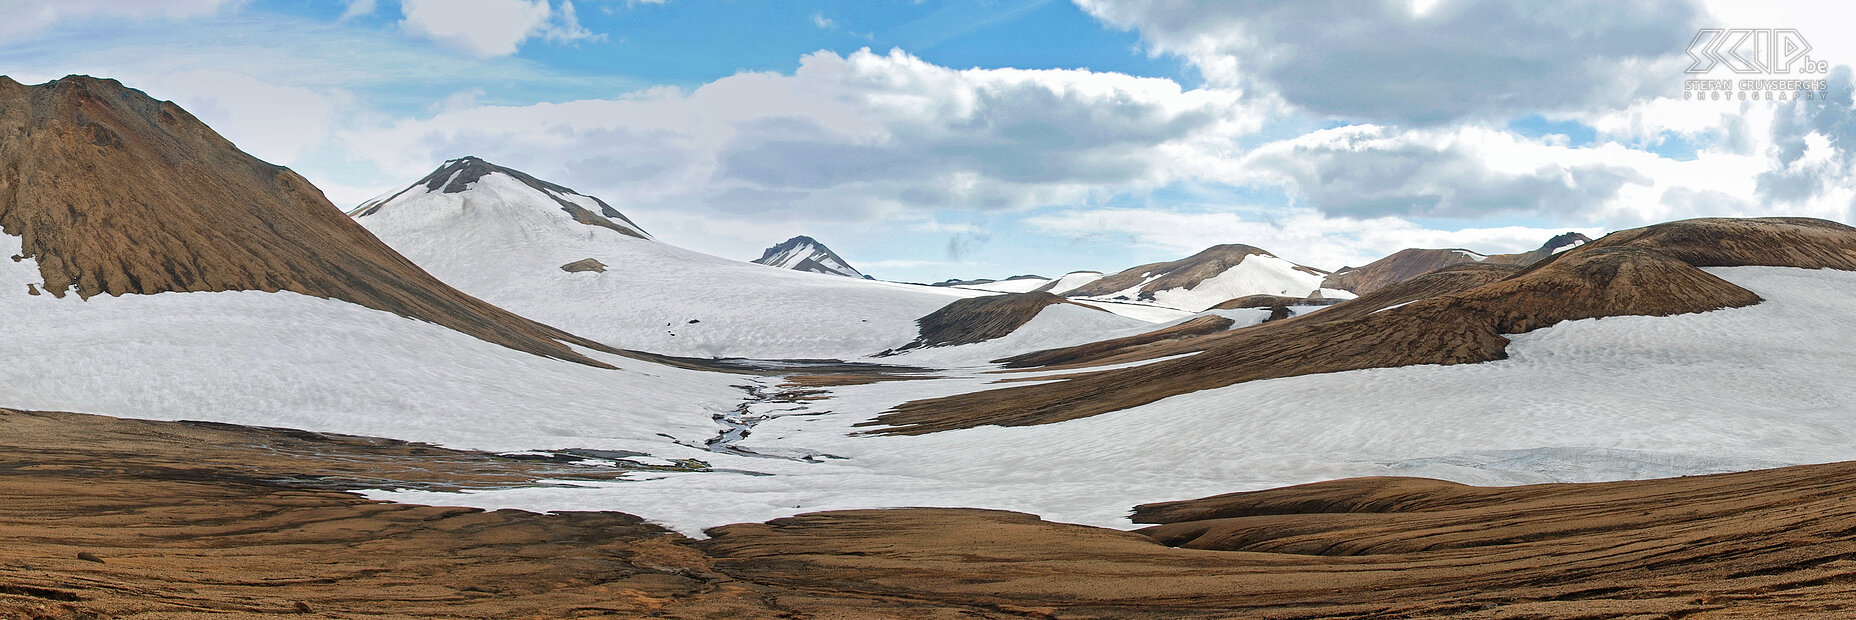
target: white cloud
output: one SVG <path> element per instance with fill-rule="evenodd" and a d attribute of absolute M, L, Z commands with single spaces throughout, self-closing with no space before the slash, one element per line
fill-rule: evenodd
<path fill-rule="evenodd" d="M 402 0 L 401 7 L 404 18 L 400 25 L 408 32 L 483 58 L 489 58 L 514 54 L 522 43 L 536 36 L 561 43 L 585 40 L 603 40 L 604 36 L 592 33 L 580 25 L 575 9 L 570 1 L 564 1 L 557 13 L 547 0 Z"/>
<path fill-rule="evenodd" d="M 242 5 L 245 0 L 166 0 L 155 2 L 144 0 L 10 0 L 0 4 L 0 39 L 27 36 L 63 21 L 103 17 L 141 20 L 158 18 L 179 19 L 215 13 L 224 7 Z"/>
<path fill-rule="evenodd" d="M 604 41 L 607 37 L 603 34 L 595 34 L 580 25 L 576 10 L 571 0 L 562 0 L 556 19 L 544 28 L 543 35 L 547 40 L 559 43 L 571 43 L 581 41 Z"/>
<path fill-rule="evenodd" d="M 835 25 L 835 21 L 824 16 L 820 13 L 815 13 L 811 14 L 811 19 L 816 26 L 821 29 L 832 29 Z"/>
<path fill-rule="evenodd" d="M 1408 0 L 1267 2 L 1219 0 L 1074 0 L 1083 8 L 1111 26 L 1137 31 L 1153 52 L 1183 56 L 1211 82 L 1248 89 L 1260 96 L 1277 95 L 1296 107 L 1313 113 L 1376 122 L 1426 124 L 1624 105 L 1639 97 L 1678 88 L 1685 48 L 1701 16 L 1699 8 L 1686 1 L 1616 2 L 1610 0 L 1540 3 L 1528 0 L 1482 1 L 1441 0 L 1416 11 Z"/>
<path fill-rule="evenodd" d="M 1478 126 L 1405 130 L 1366 125 L 1319 131 L 1261 146 L 1246 155 L 1235 169 L 1253 181 L 1284 187 L 1305 206 L 1335 217 L 1451 218 L 1458 221 L 1508 217 L 1576 225 L 1632 226 L 1688 217 L 1715 216 L 1802 215 L 1846 220 L 1849 203 L 1833 196 L 1800 196 L 1785 202 L 1757 200 L 1760 185 L 1793 163 L 1764 136 L 1752 147 L 1736 148 L 1703 142 L 1691 159 L 1674 159 L 1611 141 L 1576 148 L 1548 139 L 1532 140 L 1507 131 Z M 1829 147 L 1836 140 L 1823 140 L 1812 163 L 1796 170 L 1807 187 L 1850 186 L 1850 156 Z M 1856 128 L 1856 121 L 1814 120 L 1802 123 L 1827 136 Z M 1802 136 L 1806 133 L 1767 121 L 1758 131 Z"/>
<path fill-rule="evenodd" d="M 218 70 L 191 70 L 150 75 L 142 87 L 157 93 L 170 93 L 174 101 L 247 152 L 272 162 L 291 162 L 329 140 L 342 110 L 352 105 L 352 94 L 345 91 L 273 84 L 242 73 Z"/>
<path fill-rule="evenodd" d="M 766 220 L 868 220 L 939 209 L 987 211 L 1080 203 L 1165 184 L 1220 167 L 1240 136 L 1258 128 L 1263 116 L 1243 105 L 1234 91 L 1186 90 L 1169 80 L 1075 70 L 947 69 L 898 51 L 880 55 L 866 50 L 842 57 L 826 51 L 808 55 L 794 74 L 742 73 L 694 89 L 654 88 L 617 99 L 460 110 L 349 135 L 352 149 L 398 174 L 413 178 L 445 159 L 472 152 L 634 205 L 705 211 Z"/>

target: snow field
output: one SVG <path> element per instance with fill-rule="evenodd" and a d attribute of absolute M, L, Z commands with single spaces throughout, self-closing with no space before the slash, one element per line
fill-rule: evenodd
<path fill-rule="evenodd" d="M 1259 381 L 1189 394 L 1105 415 L 1034 427 L 985 427 L 917 436 L 857 436 L 855 425 L 901 402 L 985 388 L 997 376 L 957 370 L 944 380 L 896 382 L 834 388 L 834 397 L 811 406 L 830 415 L 783 418 L 764 423 L 743 446 L 811 450 L 847 457 L 816 464 L 767 460 L 729 464 L 775 475 L 760 477 L 716 473 L 680 474 L 582 489 L 527 489 L 456 495 L 411 492 L 374 494 L 399 500 L 534 509 L 608 509 L 632 512 L 694 534 L 704 527 L 831 509 L 915 506 L 961 506 L 1025 511 L 1053 520 L 1125 528 L 1127 510 L 1135 504 L 1365 475 L 1425 476 L 1476 484 L 1611 480 L 1709 473 L 1856 458 L 1856 384 L 1847 379 L 1856 359 L 1856 273 L 1751 267 L 1709 269 L 1769 300 L 1752 307 L 1670 317 L 1621 317 L 1576 321 L 1514 337 L 1509 359 L 1484 364 L 1377 369 Z"/>

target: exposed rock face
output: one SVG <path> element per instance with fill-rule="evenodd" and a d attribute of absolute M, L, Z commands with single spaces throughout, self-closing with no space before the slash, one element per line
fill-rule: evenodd
<path fill-rule="evenodd" d="M 1195 289 L 1208 280 L 1219 276 L 1239 266 L 1252 257 L 1265 257 L 1270 260 L 1281 261 L 1268 251 L 1242 244 L 1226 244 L 1212 247 L 1181 260 L 1137 266 L 1099 279 L 1071 290 L 1064 295 L 1074 297 L 1102 297 L 1127 294 L 1132 289 L 1136 289 L 1132 295 L 1136 300 L 1151 301 L 1165 291 Z M 1295 297 L 1315 288 L 1323 271 L 1282 261 L 1287 269 L 1311 277 L 1307 283 L 1284 283 L 1285 286 L 1298 287 L 1303 290 L 1290 291 Z M 1246 293 L 1280 293 L 1280 291 L 1250 291 Z"/>
<path fill-rule="evenodd" d="M 1528 252 L 1512 254 L 1497 254 L 1488 256 L 1488 261 L 1499 264 L 1508 264 L 1524 266 L 1528 266 L 1552 256 L 1580 246 L 1592 240 L 1579 232 L 1566 232 L 1551 238 L 1540 247 Z"/>
<path fill-rule="evenodd" d="M 807 236 L 797 236 L 771 247 L 764 251 L 761 257 L 752 261 L 754 263 L 815 273 L 860 278 L 870 278 L 850 266 L 847 262 L 821 243 Z"/>
<path fill-rule="evenodd" d="M 1030 425 L 1073 419 L 1150 403 L 1167 397 L 1252 380 L 1370 368 L 1482 362 L 1505 358 L 1506 334 L 1524 333 L 1568 320 L 1626 315 L 1662 316 L 1752 305 L 1760 297 L 1701 270 L 1697 266 L 1765 265 L 1856 270 L 1856 228 L 1819 220 L 1775 218 L 1744 220 L 1691 220 L 1620 232 L 1540 262 L 1518 273 L 1475 287 L 1390 307 L 1390 299 L 1367 300 L 1365 314 L 1348 309 L 1360 299 L 1300 317 L 1140 350 L 1141 359 L 1202 350 L 1199 355 L 1123 369 L 1079 375 L 1068 380 L 906 403 L 866 424 L 892 426 L 877 433 L 916 434 L 985 424 Z M 1465 272 L 1426 285 L 1441 290 L 1498 274 Z M 1096 358 L 1092 363 L 1131 361 L 1126 357 Z M 1427 294 L 1421 290 L 1406 290 L 1404 296 Z"/>
<path fill-rule="evenodd" d="M 605 264 L 593 258 L 588 258 L 565 264 L 561 266 L 562 270 L 570 273 L 577 272 L 595 272 L 602 273 L 606 271 L 607 267 Z"/>
<path fill-rule="evenodd" d="M 419 269 L 350 220 L 303 177 L 245 154 L 173 103 L 155 100 L 115 81 L 75 76 L 27 87 L 0 76 L 0 229 L 21 238 L 25 256 L 38 262 L 46 291 L 55 295 L 150 294 L 174 291 L 286 291 L 342 300 L 442 325 L 485 340 L 531 353 L 604 366 L 569 349 L 563 341 L 604 351 L 610 348 L 522 318 L 458 292 Z"/>
<path fill-rule="evenodd" d="M 1475 263 L 1526 266 L 1590 241 L 1586 236 L 1576 232 L 1568 232 L 1551 238 L 1538 249 L 1523 253 L 1484 255 L 1462 249 L 1405 249 L 1358 268 L 1344 269 L 1327 276 L 1322 287 L 1347 290 L 1363 295 L 1402 281 L 1451 265 Z"/>

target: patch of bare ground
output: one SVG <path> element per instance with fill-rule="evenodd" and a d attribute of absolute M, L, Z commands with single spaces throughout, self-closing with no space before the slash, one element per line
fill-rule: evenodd
<path fill-rule="evenodd" d="M 719 528 L 699 546 L 719 558 L 717 567 L 738 576 L 806 588 L 830 588 L 927 599 L 954 597 L 1004 608 L 1039 609 L 1053 617 L 1134 618 L 1201 617 L 1284 618 L 1372 617 L 1567 618 L 1718 618 L 1839 617 L 1856 597 L 1856 540 L 1850 536 L 1856 512 L 1856 464 L 1834 464 L 1712 476 L 1632 482 L 1477 488 L 1419 479 L 1356 479 L 1139 508 L 1137 519 L 1169 522 L 1140 532 L 1181 548 L 1169 554 L 1136 534 L 1047 522 L 1019 513 L 959 509 L 834 512 Z"/>
<path fill-rule="evenodd" d="M 984 425 L 1034 425 L 1086 417 L 1150 403 L 1162 398 L 1254 380 L 1370 368 L 1486 362 L 1505 358 L 1506 334 L 1524 333 L 1568 320 L 1628 315 L 1663 316 L 1753 305 L 1760 297 L 1701 270 L 1699 266 L 1765 265 L 1856 270 L 1856 229 L 1829 221 L 1797 218 L 1687 220 L 1620 232 L 1539 262 L 1516 273 L 1463 290 L 1426 297 L 1428 289 L 1389 287 L 1396 295 L 1376 295 L 1287 320 L 1090 359 L 1087 351 L 1068 365 L 1114 363 L 1198 351 L 1198 355 L 1122 369 L 1077 375 L 1068 379 L 909 402 L 864 423 L 882 434 L 917 434 Z M 1457 270 L 1449 279 L 1423 282 L 1441 292 L 1500 274 Z M 1388 303 L 1405 296 L 1417 299 L 1401 305 Z"/>
<path fill-rule="evenodd" d="M 1485 489 L 1414 479 L 1357 479 L 1139 507 L 1136 518 L 1162 524 L 1138 533 L 1047 522 L 1029 514 L 969 509 L 905 509 L 828 512 L 714 529 L 710 541 L 694 541 L 622 513 L 492 511 L 380 503 L 340 490 L 382 485 L 463 488 L 531 483 L 567 474 L 562 463 L 541 463 L 380 439 L 214 424 L 134 421 L 76 414 L 0 411 L 0 618 L 394 617 L 399 618 L 990 618 L 1839 617 L 1856 592 L 1856 464 L 1833 464 L 1670 480 Z"/>
<path fill-rule="evenodd" d="M 390 487 L 445 489 L 534 485 L 548 480 L 612 478 L 615 470 L 552 460 L 526 460 L 381 439 L 216 424 L 138 421 L 68 413 L 0 411 L 0 579 L 0 618 L 392 617 L 397 618 L 777 618 L 781 617 L 910 618 L 916 606 L 874 598 L 790 591 L 729 577 L 687 538 L 623 513 L 490 511 L 384 503 L 363 499 L 343 489 Z M 985 614 L 957 616 L 963 605 L 920 605 L 924 617 L 1006 617 Z M 796 614 L 782 602 L 787 597 L 831 608 L 827 614 Z"/>
<path fill-rule="evenodd" d="M 1239 309 L 1270 308 L 1274 306 L 1281 306 L 1294 305 L 1307 299 L 1287 296 L 1264 294 L 1255 294 L 1231 299 L 1213 306 L 1208 310 L 1230 310 Z"/>
<path fill-rule="evenodd" d="M 1114 357 L 1154 346 L 1161 343 L 1173 342 L 1205 335 L 1220 333 L 1230 329 L 1235 322 L 1229 318 L 1213 315 L 1207 315 L 1193 318 L 1172 326 L 1127 337 L 1104 340 L 1066 348 L 1047 350 L 995 360 L 1009 368 L 1027 368 L 1065 365 L 1073 362 Z"/>

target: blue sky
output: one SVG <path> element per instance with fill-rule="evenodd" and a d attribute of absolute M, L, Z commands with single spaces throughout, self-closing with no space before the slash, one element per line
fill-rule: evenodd
<path fill-rule="evenodd" d="M 343 208 L 422 175 L 444 159 L 472 153 L 603 197 L 669 243 L 743 260 L 796 233 L 822 239 L 860 268 L 883 278 L 918 281 L 1121 268 L 1184 256 L 1213 243 L 1248 243 L 1318 268 L 1357 264 L 1404 247 L 1464 247 L 1488 253 L 1526 249 L 1565 229 L 1591 233 L 1689 216 L 1795 214 L 1850 221 L 1856 190 L 1851 169 L 1848 46 L 1829 25 L 1854 23 L 1840 5 L 1807 3 L 1413 1 L 1272 3 L 1177 0 L 901 0 L 786 2 L 735 0 L 171 0 L 23 0 L 0 5 L 0 72 L 30 84 L 75 72 L 111 77 L 183 105 L 251 153 L 302 172 Z M 1699 27 L 1797 27 L 1834 66 L 1832 101 L 1684 102 L 1685 48 Z"/>

